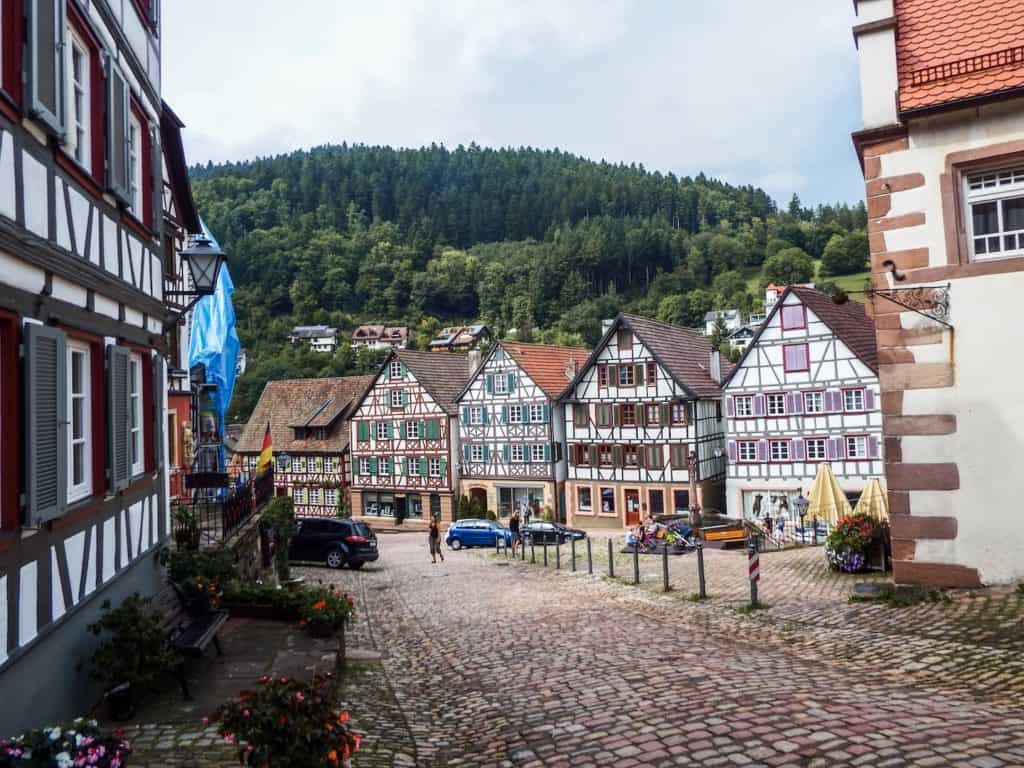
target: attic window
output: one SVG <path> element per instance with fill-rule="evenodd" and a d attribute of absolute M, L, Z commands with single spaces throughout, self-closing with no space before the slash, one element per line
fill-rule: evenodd
<path fill-rule="evenodd" d="M 305 439 L 305 427 L 295 427 L 294 430 L 296 440 L 300 440 Z"/>

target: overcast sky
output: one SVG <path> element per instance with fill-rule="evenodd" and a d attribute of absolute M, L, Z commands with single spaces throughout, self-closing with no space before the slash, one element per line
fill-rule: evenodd
<path fill-rule="evenodd" d="M 861 199 L 864 189 L 849 134 L 858 127 L 859 99 L 852 4 L 843 0 L 663 0 L 516 0 L 512 2 L 381 0 L 176 0 L 163 4 L 164 96 L 186 124 L 185 139 L 189 162 L 235 160 L 344 141 L 409 147 L 427 144 L 556 147 L 594 159 L 642 163 L 647 169 L 692 176 L 701 171 L 734 183 L 760 185 L 783 204 L 796 192 L 805 203 Z"/>

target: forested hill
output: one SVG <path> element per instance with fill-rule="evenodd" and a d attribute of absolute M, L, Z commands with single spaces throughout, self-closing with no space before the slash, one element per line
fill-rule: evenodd
<path fill-rule="evenodd" d="M 595 162 L 556 150 L 428 147 L 416 150 L 341 144 L 246 162 L 192 168 L 193 191 L 202 214 L 229 255 L 242 340 L 250 354 L 251 369 L 240 380 L 232 413 L 245 418 L 267 378 L 359 373 L 374 363 L 343 348 L 332 358 L 287 348 L 285 337 L 290 325 L 325 322 L 345 330 L 362 321 L 412 325 L 422 345 L 439 326 L 481 318 L 501 334 L 513 327 L 523 336 L 544 341 L 593 343 L 602 319 L 624 308 L 683 324 L 699 324 L 706 310 L 726 305 L 752 308 L 759 281 L 800 281 L 863 270 L 867 255 L 864 205 L 803 207 L 796 197 L 781 211 L 764 191 L 751 186 L 733 186 L 704 176 L 682 177 L 648 171 L 641 166 Z"/>

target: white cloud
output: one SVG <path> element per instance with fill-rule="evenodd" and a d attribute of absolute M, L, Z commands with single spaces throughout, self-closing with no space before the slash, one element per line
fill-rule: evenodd
<path fill-rule="evenodd" d="M 856 127 L 858 102 L 850 8 L 817 0 L 788 0 L 780 5 L 748 0 L 593 3 L 588 0 L 526 0 L 510 4 L 449 0 L 442 3 L 384 1 L 372 3 L 292 0 L 286 4 L 237 0 L 178 0 L 164 7 L 165 96 L 188 125 L 185 135 L 190 162 L 231 160 L 339 141 L 415 146 L 432 143 L 557 147 L 598 159 L 642 163 L 649 168 L 690 176 L 701 171 L 739 183 L 761 184 L 783 202 L 795 191 L 806 201 L 855 199 L 863 193 L 848 135 Z"/>

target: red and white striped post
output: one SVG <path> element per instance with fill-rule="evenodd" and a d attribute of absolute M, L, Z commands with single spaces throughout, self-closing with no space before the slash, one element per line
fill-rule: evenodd
<path fill-rule="evenodd" d="M 760 579 L 760 567 L 757 536 L 751 536 L 748 545 L 748 576 L 750 584 L 750 592 L 751 608 L 758 608 L 758 583 Z"/>

